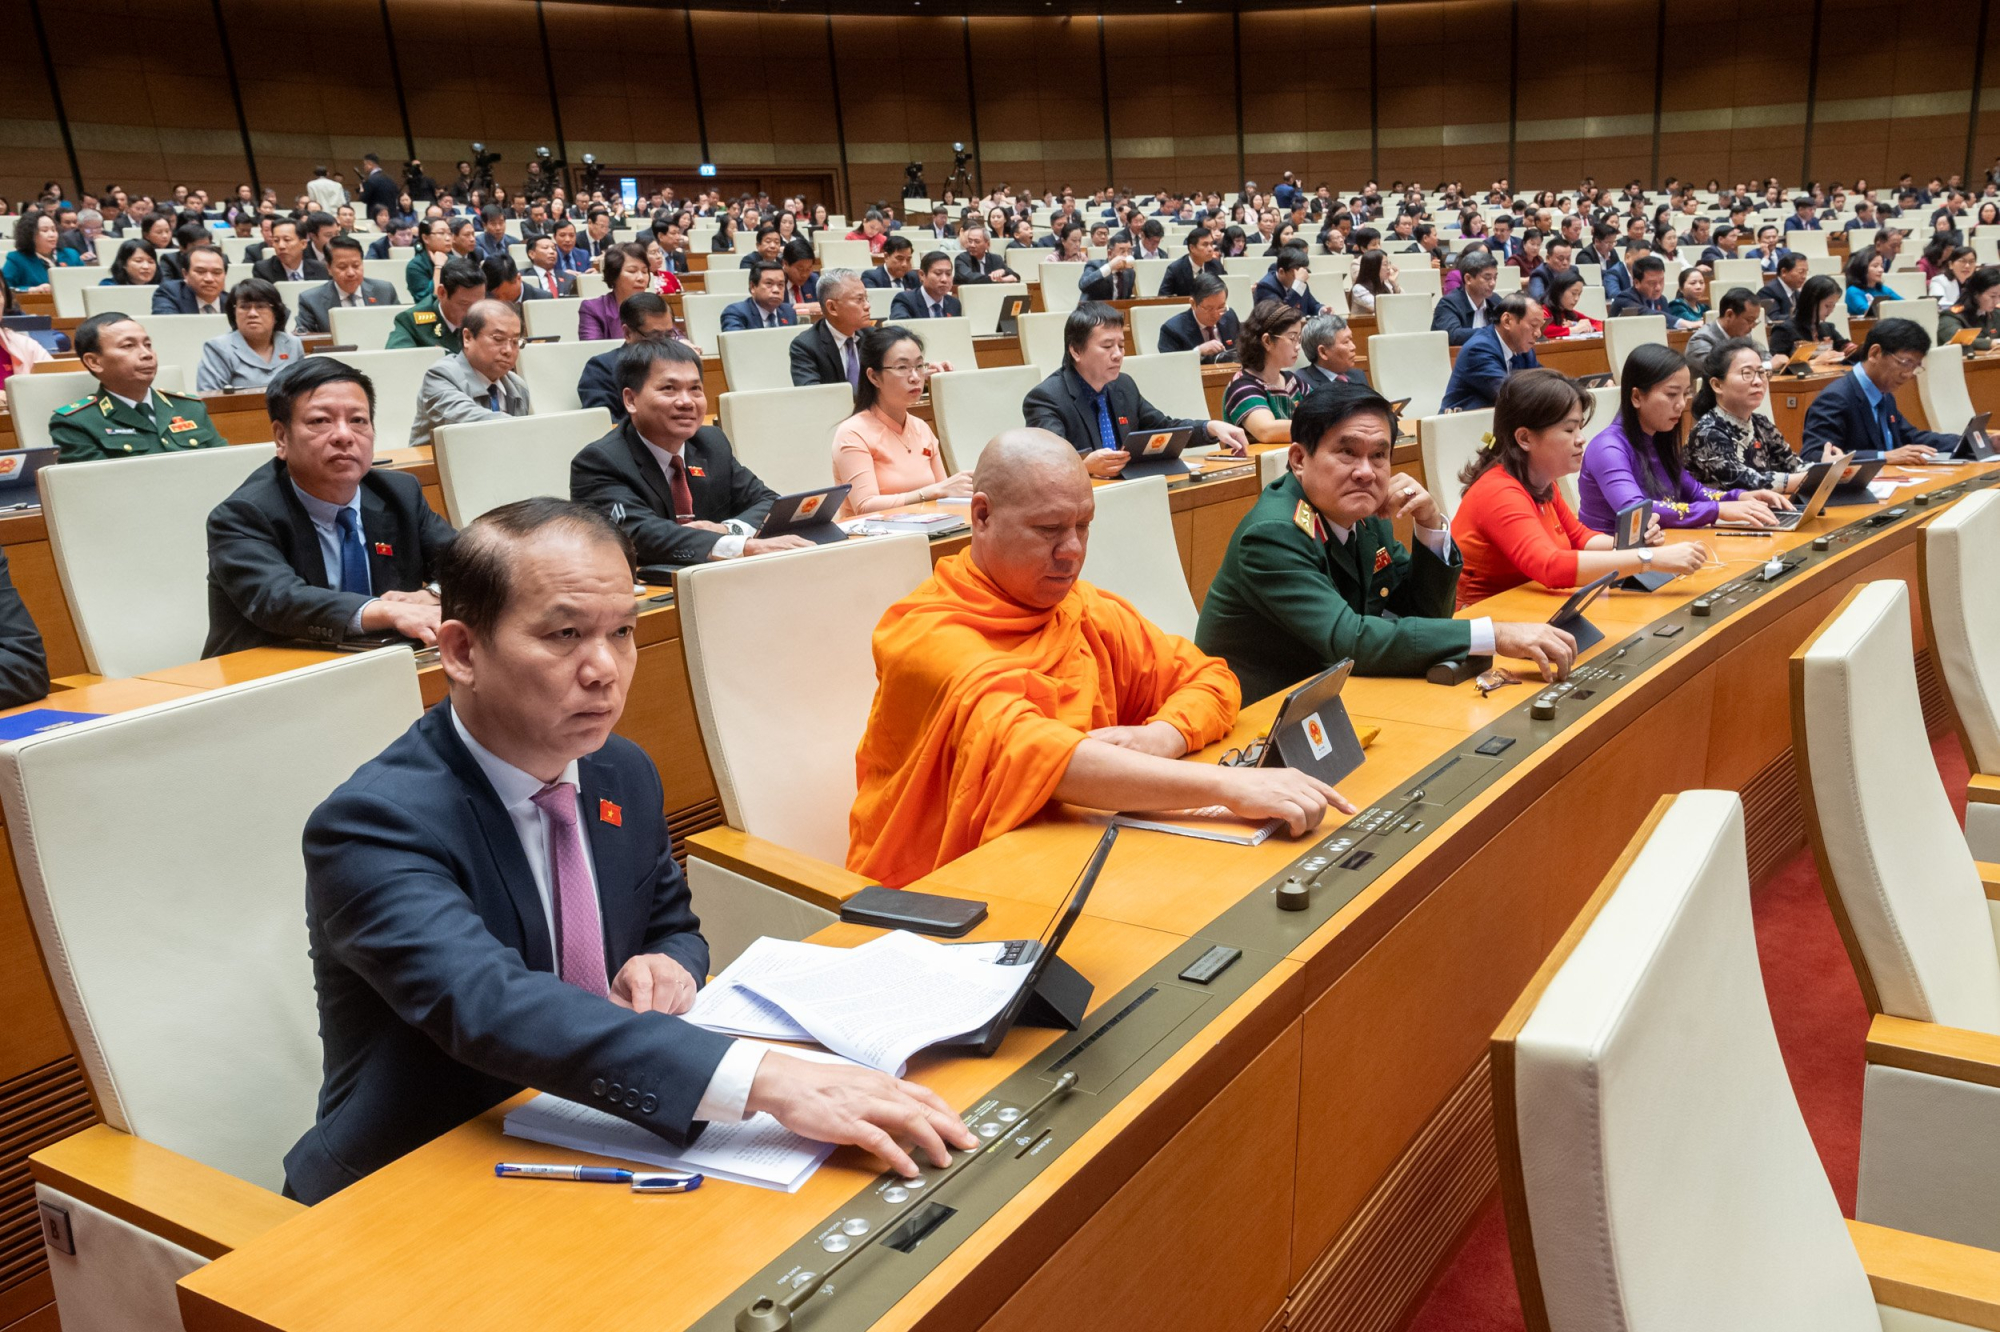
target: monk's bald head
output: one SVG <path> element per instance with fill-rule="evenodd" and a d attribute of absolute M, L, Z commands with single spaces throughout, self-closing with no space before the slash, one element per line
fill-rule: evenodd
<path fill-rule="evenodd" d="M 1048 609 L 1066 597 L 1081 571 L 1094 504 L 1091 481 L 1076 450 L 1061 437 L 1044 430 L 1023 428 L 1004 432 L 988 443 L 976 464 L 969 517 L 973 529 L 971 555 L 973 562 L 1014 601 L 1031 608 Z"/>

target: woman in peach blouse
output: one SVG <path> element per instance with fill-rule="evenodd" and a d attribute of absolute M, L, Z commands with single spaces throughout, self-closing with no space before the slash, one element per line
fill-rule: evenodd
<path fill-rule="evenodd" d="M 910 411 L 924 393 L 929 371 L 920 339 L 907 328 L 892 325 L 865 329 L 858 338 L 860 379 L 855 396 L 856 413 L 837 426 L 832 439 L 834 482 L 852 487 L 839 516 L 843 518 L 946 497 L 969 497 L 973 492 L 970 472 L 947 476 L 938 439 L 928 423 Z"/>

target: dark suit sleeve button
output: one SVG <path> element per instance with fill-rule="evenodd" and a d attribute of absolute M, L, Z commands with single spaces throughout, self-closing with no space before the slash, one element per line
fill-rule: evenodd
<path fill-rule="evenodd" d="M 657 1098 L 651 1095 L 647 1095 L 642 1100 L 639 1107 L 642 1112 L 649 1115 L 655 1112 L 657 1108 Z"/>
<path fill-rule="evenodd" d="M 609 1097 L 615 1101 L 621 1099 L 623 1092 L 622 1085 L 616 1082 L 612 1082 L 609 1086 Z"/>
<path fill-rule="evenodd" d="M 639 1106 L 640 1095 L 636 1089 L 628 1089 L 624 1095 L 623 1102 L 627 1108 L 635 1109 Z"/>
<path fill-rule="evenodd" d="M 594 1080 L 590 1085 L 590 1091 L 593 1096 L 601 1097 L 606 1094 L 606 1083 L 604 1079 L 600 1078 Z"/>

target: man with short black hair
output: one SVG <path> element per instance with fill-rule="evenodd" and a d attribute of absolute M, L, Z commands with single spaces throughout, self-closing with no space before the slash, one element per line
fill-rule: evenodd
<path fill-rule="evenodd" d="M 1108 242 L 1106 258 L 1087 260 L 1078 281 L 1079 299 L 1098 300 L 1132 299 L 1136 294 L 1136 272 L 1130 239 L 1114 238 Z"/>
<path fill-rule="evenodd" d="M 1553 280 L 1570 269 L 1573 251 L 1569 242 L 1559 235 L 1547 241 L 1543 261 L 1527 278 L 1524 289 L 1529 298 L 1536 303 L 1546 305 L 1548 292 Z"/>
<path fill-rule="evenodd" d="M 203 657 L 285 642 L 336 644 L 363 634 L 391 634 L 430 645 L 439 623 L 437 597 L 427 589 L 454 530 L 427 505 L 417 478 L 403 471 L 375 467 L 374 388 L 366 375 L 330 357 L 310 357 L 273 379 L 265 394 L 278 456 L 256 470 L 208 516 L 209 632 Z"/>
<path fill-rule="evenodd" d="M 434 294 L 396 315 L 386 345 L 388 349 L 437 346 L 454 355 L 463 348 L 463 321 L 470 308 L 489 294 L 486 275 L 480 266 L 472 260 L 455 257 L 444 264 Z"/>
<path fill-rule="evenodd" d="M 641 291 L 628 296 L 618 309 L 625 345 L 635 342 L 671 340 L 677 336 L 674 319 L 663 297 L 655 293 Z M 618 386 L 616 365 L 622 345 L 592 357 L 585 365 L 578 382 L 579 403 L 582 408 L 605 407 L 614 422 L 622 421 L 627 414 L 622 393 Z"/>
<path fill-rule="evenodd" d="M 1308 283 L 1309 258 L 1304 249 L 1296 246 L 1286 246 L 1279 252 L 1270 271 L 1256 283 L 1253 292 L 1253 304 L 1274 300 L 1298 310 L 1309 319 L 1318 314 L 1322 307 L 1310 290 Z"/>
<path fill-rule="evenodd" d="M 561 266 L 559 248 L 553 234 L 537 234 L 526 246 L 529 267 L 521 274 L 524 285 L 531 286 L 553 299 L 573 295 L 576 282 L 576 273 Z"/>
<path fill-rule="evenodd" d="M 720 331 L 725 332 L 748 329 L 788 327 L 800 322 L 794 306 L 785 299 L 785 270 L 775 261 L 759 259 L 751 266 L 749 296 L 744 300 L 727 306 L 720 317 Z"/>
<path fill-rule="evenodd" d="M 1802 426 L 1800 455 L 1810 462 L 1822 461 L 1829 446 L 1851 455 L 1857 461 L 1882 460 L 1891 465 L 1921 464 L 1937 452 L 1948 452 L 1957 445 L 1957 436 L 1913 428 L 1894 397 L 1915 379 L 1933 342 L 1923 327 L 1912 320 L 1894 317 L 1877 320 L 1862 344 L 1861 358 L 1850 371 L 1820 391 L 1809 406 Z"/>
<path fill-rule="evenodd" d="M 183 257 L 182 268 L 184 276 L 181 280 L 161 280 L 155 290 L 151 304 L 152 314 L 222 314 L 227 262 L 221 251 L 214 246 L 205 243 L 189 249 Z"/>
<path fill-rule="evenodd" d="M 60 462 L 89 461 L 227 445 L 227 441 L 212 424 L 199 398 L 155 388 L 158 364 L 148 331 L 134 316 L 114 310 L 86 318 L 72 334 L 72 344 L 85 369 L 99 382 L 96 392 L 55 410 L 48 429 Z"/>
<path fill-rule="evenodd" d="M 1607 315 L 1612 318 L 1638 314 L 1666 314 L 1666 304 L 1663 297 L 1665 277 L 1665 261 L 1657 255 L 1647 254 L 1629 262 L 1633 285 L 1607 304 Z"/>
<path fill-rule="evenodd" d="M 959 317 L 962 313 L 962 306 L 954 294 L 954 269 L 952 257 L 942 250 L 934 250 L 924 254 L 920 268 L 920 287 L 897 293 L 892 302 L 891 319 L 914 319 Z"/>
<path fill-rule="evenodd" d="M 1219 258 L 1216 234 L 1205 227 L 1199 227 L 1188 233 L 1186 253 L 1169 263 L 1163 274 L 1157 294 L 1162 297 L 1187 297 L 1192 295 L 1194 279 L 1198 272 L 1222 277 L 1226 271 Z"/>
<path fill-rule="evenodd" d="M 390 282 L 365 277 L 363 251 L 359 241 L 349 237 L 339 237 L 331 242 L 330 280 L 323 286 L 306 292 L 299 296 L 295 332 L 299 334 L 331 333 L 330 311 L 335 308 L 360 308 L 400 305 L 395 289 Z"/>
<path fill-rule="evenodd" d="M 329 276 L 329 270 L 323 262 L 309 255 L 301 224 L 290 219 L 280 218 L 272 223 L 271 253 L 253 266 L 253 275 L 273 283 L 288 281 L 325 281 Z"/>
<path fill-rule="evenodd" d="M 888 289 L 900 291 L 915 291 L 921 287 L 921 276 L 915 271 L 913 243 L 906 235 L 890 235 L 884 243 L 882 264 L 870 266 L 861 275 L 862 284 L 869 289 Z"/>
<path fill-rule="evenodd" d="M 1783 231 L 1810 230 L 1816 231 L 1821 229 L 1813 201 L 1809 196 L 1800 195 L 1793 198 L 1794 214 L 1786 218 L 1783 225 Z"/>
<path fill-rule="evenodd" d="M 1774 276 L 1764 284 L 1760 294 L 1770 305 L 1768 320 L 1773 324 L 1782 323 L 1792 315 L 1798 292 L 1810 275 L 1807 256 L 1788 250 L 1777 262 Z"/>
<path fill-rule="evenodd" d="M 475 253 L 478 258 L 503 257 L 507 255 L 509 243 L 518 243 L 519 238 L 507 235 L 505 210 L 494 204 L 487 204 L 480 211 L 480 231 L 475 244 Z"/>
<path fill-rule="evenodd" d="M 1487 327 L 1495 316 L 1498 264 L 1492 252 L 1475 247 L 1460 254 L 1457 265 L 1461 278 L 1461 286 L 1439 300 L 1433 308 L 1431 327 L 1432 331 L 1447 331 L 1449 346 L 1462 346 L 1480 329 Z"/>
<path fill-rule="evenodd" d="M 1748 338 L 1757 325 L 1762 309 L 1756 294 L 1747 287 L 1732 287 L 1722 294 L 1716 302 L 1717 318 L 1692 331 L 1682 351 L 1698 375 L 1705 373 L 1709 358 L 1725 343 L 1733 339 Z"/>

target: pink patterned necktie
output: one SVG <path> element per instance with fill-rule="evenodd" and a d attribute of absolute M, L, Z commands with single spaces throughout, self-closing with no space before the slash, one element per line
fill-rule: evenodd
<path fill-rule="evenodd" d="M 578 823 L 575 785 L 565 782 L 548 785 L 531 797 L 553 824 L 550 857 L 554 873 L 554 894 L 560 941 L 559 974 L 563 981 L 601 997 L 609 994 L 600 918 L 589 876 Z"/>

